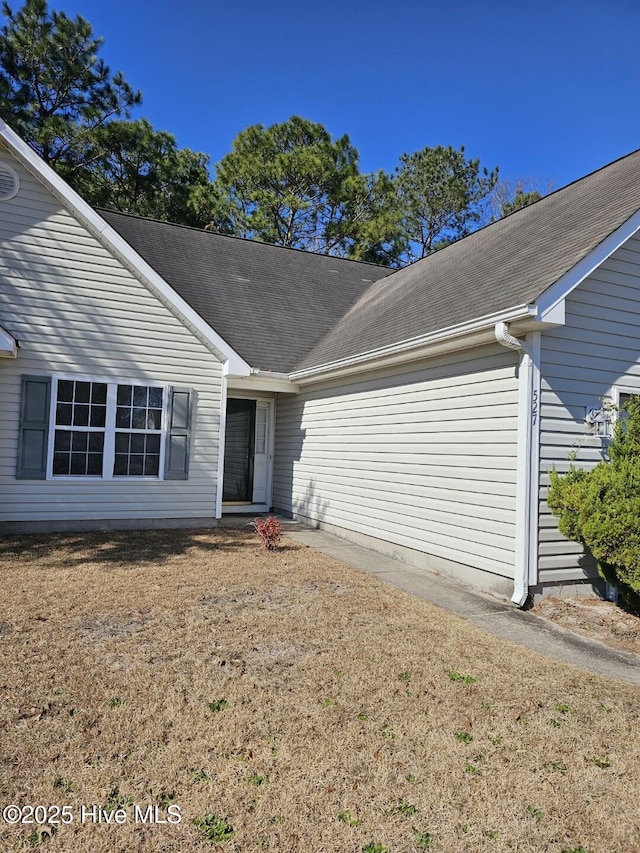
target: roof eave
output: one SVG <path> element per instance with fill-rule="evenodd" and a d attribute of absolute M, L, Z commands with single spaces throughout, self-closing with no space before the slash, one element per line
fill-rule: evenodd
<path fill-rule="evenodd" d="M 391 344 L 377 349 L 334 361 L 294 371 L 289 374 L 289 378 L 300 385 L 322 381 L 368 370 L 379 369 L 495 341 L 494 331 L 496 322 L 523 322 L 517 331 L 525 331 L 536 326 L 538 315 L 536 308 L 530 305 L 521 305 L 415 338 Z"/>
<path fill-rule="evenodd" d="M 235 391 L 260 392 L 287 393 L 297 393 L 299 390 L 299 386 L 289 378 L 287 373 L 262 370 L 258 368 L 251 368 L 251 376 L 240 376 L 228 375 L 228 388 Z"/>
<path fill-rule="evenodd" d="M 602 241 L 583 258 L 536 298 L 536 305 L 540 319 L 553 316 L 554 309 L 562 304 L 569 294 L 600 265 L 605 261 L 631 237 L 635 235 L 640 229 L 640 210 L 638 210 Z"/>
<path fill-rule="evenodd" d="M 497 322 L 517 323 L 513 331 L 522 332 L 565 324 L 565 301 L 568 295 L 631 237 L 640 232 L 640 210 L 638 210 L 577 263 L 546 289 L 530 304 L 518 306 L 422 336 L 332 362 L 317 365 L 292 372 L 289 378 L 301 385 L 372 369 L 376 369 L 473 346 L 495 340 L 493 328 Z"/>
<path fill-rule="evenodd" d="M 72 214 L 76 216 L 107 249 L 118 257 L 121 262 L 171 309 L 177 314 L 182 321 L 228 363 L 229 371 L 237 375 L 249 375 L 251 371 L 250 365 L 208 324 L 200 316 L 121 236 L 15 133 L 4 121 L 0 118 L 0 137 L 22 166 L 48 189 Z"/>

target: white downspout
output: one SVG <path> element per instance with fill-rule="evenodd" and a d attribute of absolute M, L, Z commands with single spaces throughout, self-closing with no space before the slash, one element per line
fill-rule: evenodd
<path fill-rule="evenodd" d="M 531 444 L 533 372 L 533 362 L 531 350 L 523 341 L 511 335 L 507 323 L 500 322 L 495 324 L 495 338 L 501 345 L 520 352 L 518 375 L 518 414 L 517 453 L 515 559 L 514 591 L 511 600 L 521 608 L 527 600 L 529 588 L 530 532 L 531 488 Z"/>

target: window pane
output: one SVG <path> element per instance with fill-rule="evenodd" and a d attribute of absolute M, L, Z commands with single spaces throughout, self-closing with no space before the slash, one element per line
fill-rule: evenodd
<path fill-rule="evenodd" d="M 160 450 L 160 435 L 146 435 L 146 452 L 153 454 L 159 454 Z"/>
<path fill-rule="evenodd" d="M 82 432 L 73 432 L 72 435 L 72 451 L 77 452 L 86 453 L 88 446 L 88 433 Z"/>
<path fill-rule="evenodd" d="M 147 429 L 160 430 L 161 428 L 162 411 L 158 409 L 148 409 L 147 424 Z"/>
<path fill-rule="evenodd" d="M 102 453 L 104 445 L 104 433 L 89 433 L 89 441 L 88 446 L 89 452 L 97 452 Z"/>
<path fill-rule="evenodd" d="M 116 411 L 116 428 L 120 428 L 129 429 L 131 426 L 131 409 L 118 407 Z"/>
<path fill-rule="evenodd" d="M 127 433 L 116 433 L 115 438 L 115 449 L 116 453 L 122 453 L 127 454 L 129 451 L 129 445 L 130 435 Z"/>
<path fill-rule="evenodd" d="M 87 382 L 76 382 L 75 393 L 75 403 L 89 403 L 90 399 L 91 389 L 91 383 Z"/>
<path fill-rule="evenodd" d="M 71 446 L 71 439 L 72 433 L 68 431 L 64 431 L 56 430 L 54 442 L 54 451 L 69 451 Z"/>
<path fill-rule="evenodd" d="M 86 472 L 86 454 L 82 453 L 71 453 L 71 469 L 70 473 L 73 475 L 84 475 Z"/>
<path fill-rule="evenodd" d="M 59 380 L 58 383 L 57 400 L 61 402 L 72 402 L 73 398 L 73 388 L 74 384 L 73 381 L 65 380 Z"/>
<path fill-rule="evenodd" d="M 77 404 L 74 405 L 73 420 L 73 426 L 88 426 L 89 420 L 89 405 Z"/>
<path fill-rule="evenodd" d="M 145 475 L 150 476 L 158 476 L 159 468 L 159 456 L 155 455 L 148 455 L 145 457 L 144 470 Z"/>
<path fill-rule="evenodd" d="M 145 449 L 145 434 L 131 434 L 131 453 L 144 453 Z"/>
<path fill-rule="evenodd" d="M 131 455 L 129 462 L 129 474 L 132 476 L 141 476 L 143 473 L 143 462 L 144 458 L 143 455 Z"/>
<path fill-rule="evenodd" d="M 146 410 L 142 408 L 133 408 L 132 425 L 132 429 L 146 429 Z"/>
<path fill-rule="evenodd" d="M 69 472 L 70 455 L 66 453 L 54 453 L 53 466 L 53 475 L 67 475 Z"/>
<path fill-rule="evenodd" d="M 149 401 L 148 403 L 149 407 L 161 409 L 163 404 L 163 389 L 158 387 L 151 387 L 148 389 L 149 395 Z"/>
<path fill-rule="evenodd" d="M 106 410 L 106 406 L 98 405 L 91 405 L 90 425 L 96 427 L 105 427 Z"/>
<path fill-rule="evenodd" d="M 94 404 L 98 404 L 102 405 L 106 404 L 107 389 L 107 385 L 104 383 L 94 383 L 92 387 L 92 401 Z"/>
<path fill-rule="evenodd" d="M 114 476 L 121 476 L 127 474 L 128 456 L 121 454 L 115 454 L 114 472 Z"/>
<path fill-rule="evenodd" d="M 87 457 L 87 474 L 92 475 L 102 475 L 102 463 L 103 457 L 101 453 L 89 453 Z"/>
<path fill-rule="evenodd" d="M 133 406 L 143 407 L 147 407 L 147 388 L 143 386 L 134 386 L 133 401 Z"/>
<path fill-rule="evenodd" d="M 122 406 L 130 406 L 131 404 L 132 386 L 128 385 L 118 385 L 117 394 L 117 405 Z"/>
<path fill-rule="evenodd" d="M 58 403 L 56 407 L 56 423 L 59 425 L 71 425 L 72 421 L 72 413 L 73 409 L 72 404 Z"/>

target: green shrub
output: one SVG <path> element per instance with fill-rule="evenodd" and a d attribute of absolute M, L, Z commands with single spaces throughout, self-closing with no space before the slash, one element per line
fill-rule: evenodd
<path fill-rule="evenodd" d="M 554 470 L 550 473 L 549 508 L 559 519 L 559 529 L 568 538 L 581 543 L 589 549 L 598 562 L 601 575 L 619 589 L 629 604 L 640 608 L 640 397 L 634 396 L 624 406 L 627 416 L 619 417 L 614 428 L 614 437 L 609 449 L 609 461 L 602 461 L 590 472 L 571 466 L 566 475 L 562 476 Z"/>

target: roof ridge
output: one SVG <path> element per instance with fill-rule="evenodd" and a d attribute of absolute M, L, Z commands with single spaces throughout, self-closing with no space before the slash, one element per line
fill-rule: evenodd
<path fill-rule="evenodd" d="M 154 223 L 168 227 L 177 228 L 217 237 L 265 246 L 280 250 L 287 250 L 317 257 L 327 258 L 336 261 L 346 261 L 366 266 L 371 266 L 377 269 L 388 269 L 390 274 L 397 271 L 393 268 L 367 261 L 359 261 L 355 259 L 337 256 L 300 248 L 281 245 L 260 240 L 228 234 L 216 231 L 169 221 L 104 207 L 97 206 L 93 209 L 102 214 L 106 213 Z"/>
<path fill-rule="evenodd" d="M 523 207 L 513 211 L 488 225 L 491 225 L 515 215 L 522 211 L 550 198 L 591 177 L 598 173 L 610 168 L 624 160 L 640 153 L 640 147 L 632 151 L 617 158 L 566 184 L 551 191 L 537 200 Z"/>
<path fill-rule="evenodd" d="M 561 193 L 601 172 L 614 166 L 622 161 L 640 153 L 640 147 L 630 152 L 617 158 L 570 182 L 544 195 L 539 199 L 511 212 L 506 215 L 487 223 L 479 228 L 439 249 L 413 261 L 403 267 L 396 269 L 391 269 L 391 275 L 410 268 L 419 263 L 425 262 L 436 255 L 440 255 L 448 250 L 481 233 L 485 232 L 490 228 L 504 222 L 509 219 L 533 208 Z"/>
<path fill-rule="evenodd" d="M 331 362 L 339 358 L 358 355 L 391 342 L 445 328 L 457 321 L 489 315 L 498 310 L 534 301 L 633 215 L 640 215 L 640 147 L 557 189 L 537 201 L 491 223 L 372 284 L 296 366 L 296 370 Z M 545 236 L 544 252 L 537 239 Z"/>

